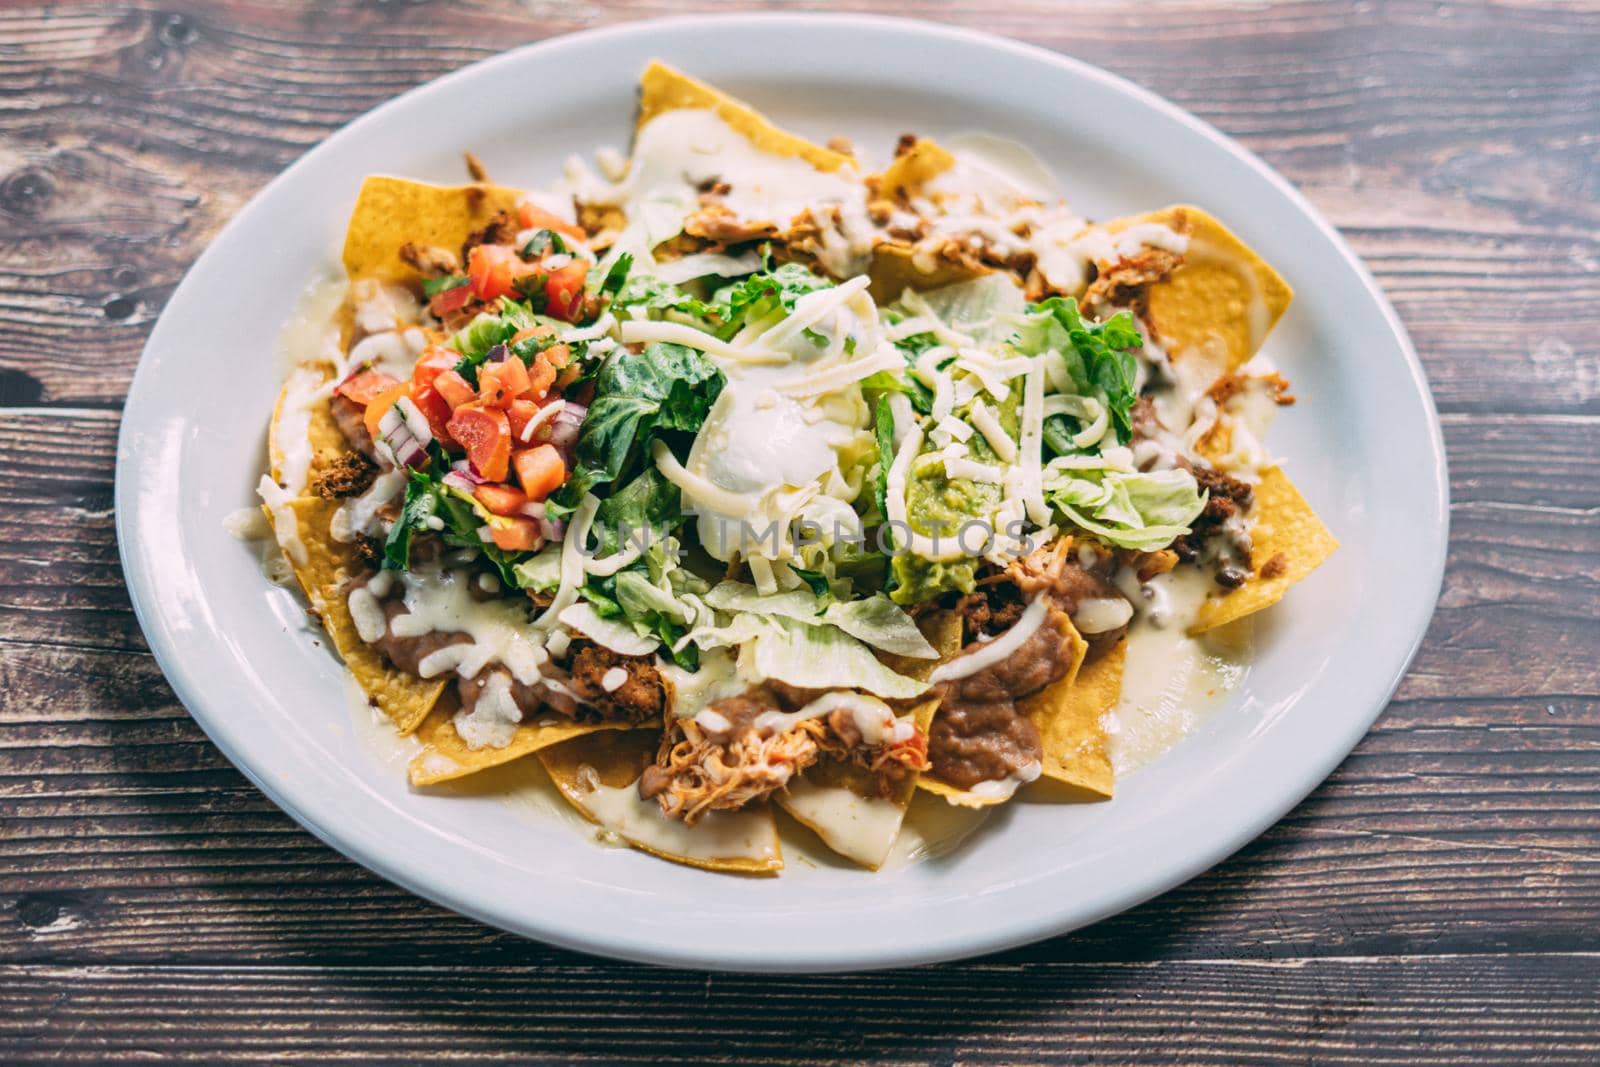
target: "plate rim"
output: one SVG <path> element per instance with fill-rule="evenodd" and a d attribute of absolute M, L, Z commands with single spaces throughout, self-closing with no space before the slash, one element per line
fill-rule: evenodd
<path fill-rule="evenodd" d="M 119 560 L 134 612 L 152 654 L 181 704 L 236 769 L 308 832 L 349 859 L 422 898 L 492 926 L 567 949 L 636 962 L 717 970 L 804 973 L 875 970 L 971 957 L 1065 934 L 1142 904 L 1215 866 L 1288 814 L 1342 763 L 1388 706 L 1422 646 L 1442 588 L 1449 537 L 1449 479 L 1442 427 L 1420 358 L 1387 296 L 1345 239 L 1297 189 L 1256 154 L 1203 119 L 1135 83 L 1076 57 L 993 33 L 898 16 L 789 12 L 668 16 L 587 29 L 530 42 L 464 66 L 384 100 L 310 148 L 258 190 L 213 237 L 169 297 L 142 350 L 119 419 L 113 504 Z M 1035 913 L 898 950 L 832 947 L 785 959 L 731 955 L 726 947 L 698 951 L 632 942 L 591 929 L 572 930 L 495 912 L 464 889 L 374 854 L 336 819 L 324 821 L 254 766 L 225 734 L 221 717 L 196 712 L 196 687 L 179 647 L 161 616 L 152 573 L 129 547 L 139 503 L 132 477 L 137 461 L 130 446 L 135 413 L 144 405 L 152 351 L 167 319 L 193 278 L 205 270 L 223 236 L 254 216 L 271 191 L 294 180 L 311 159 L 329 153 L 406 101 L 490 68 L 523 62 L 531 54 L 666 29 L 718 31 L 747 25 L 775 29 L 783 24 L 892 31 L 898 34 L 972 43 L 1056 67 L 1125 96 L 1196 133 L 1264 178 L 1324 237 L 1353 272 L 1404 359 L 1409 380 L 1421 400 L 1427 424 L 1427 471 L 1435 489 L 1425 504 L 1439 521 L 1428 526 L 1426 600 L 1419 597 L 1405 628 L 1412 634 L 1404 655 L 1380 687 L 1384 695 L 1369 709 L 1348 719 L 1337 743 L 1325 749 L 1302 781 L 1262 803 L 1187 858 L 1091 910 L 1073 914 Z"/>

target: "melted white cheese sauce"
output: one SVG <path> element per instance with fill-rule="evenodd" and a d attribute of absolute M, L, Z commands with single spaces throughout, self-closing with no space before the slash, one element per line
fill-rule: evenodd
<path fill-rule="evenodd" d="M 802 778 L 791 781 L 783 805 L 796 819 L 812 829 L 829 848 L 864 865 L 876 868 L 887 859 L 900 831 L 906 810 L 891 799 L 860 796 L 848 788 L 819 786 Z"/>
<path fill-rule="evenodd" d="M 1130 634 L 1120 700 L 1105 721 L 1114 773 L 1118 778 L 1152 761 L 1190 733 L 1219 706 L 1226 694 L 1238 686 L 1247 674 L 1250 655 L 1249 620 L 1193 639 L 1185 633 L 1206 595 L 1218 589 L 1208 569 L 1182 566 L 1145 584 L 1151 595 L 1138 597 L 1139 618 Z"/>
<path fill-rule="evenodd" d="M 622 787 L 609 787 L 593 781 L 584 784 L 582 771 L 575 799 L 601 826 L 629 842 L 674 855 L 704 860 L 743 858 L 770 859 L 778 856 L 778 846 L 768 812 L 709 813 L 692 827 L 663 815 L 657 802 L 640 798 L 636 782 Z"/>
<path fill-rule="evenodd" d="M 725 184 L 719 200 L 742 223 L 770 223 L 783 230 L 807 210 L 824 223 L 822 259 L 831 272 L 843 277 L 860 272 L 872 243 L 859 172 L 849 165 L 834 173 L 820 171 L 803 159 L 762 152 L 712 110 L 684 109 L 660 114 L 638 132 L 626 176 L 611 185 L 581 168 L 572 168 L 574 192 L 585 203 L 621 207 L 630 223 L 617 244 L 651 264 L 650 251 L 681 232 L 685 218 L 699 210 L 702 192 L 718 182 Z"/>

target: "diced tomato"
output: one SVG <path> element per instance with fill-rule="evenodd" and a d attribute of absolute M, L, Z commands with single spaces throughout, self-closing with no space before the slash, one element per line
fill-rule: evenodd
<path fill-rule="evenodd" d="M 507 411 L 514 447 L 531 443 L 524 437 L 524 433 L 530 421 L 536 417 L 542 405 L 531 399 L 523 398 L 513 402 Z"/>
<path fill-rule="evenodd" d="M 433 437 L 446 447 L 450 442 L 448 424 L 451 418 L 451 407 L 435 388 L 427 386 L 418 387 L 413 384 L 410 395 L 412 400 L 428 421 Z"/>
<path fill-rule="evenodd" d="M 542 355 L 556 368 L 565 367 L 570 360 L 570 350 L 566 344 L 556 344 L 542 350 Z M 556 333 L 555 329 L 544 323 L 522 330 L 512 338 L 511 344 L 531 338 L 551 337 Z"/>
<path fill-rule="evenodd" d="M 537 400 L 543 400 L 548 394 L 550 388 L 558 374 L 542 352 L 535 360 L 533 365 L 529 370 L 529 386 L 526 394 Z"/>
<path fill-rule="evenodd" d="M 466 450 L 469 463 L 478 476 L 492 482 L 504 481 L 508 475 L 511 445 L 510 424 L 504 411 L 479 404 L 468 404 L 456 409 L 447 426 L 448 433 Z"/>
<path fill-rule="evenodd" d="M 473 299 L 474 289 L 470 283 L 464 283 L 450 289 L 444 290 L 436 294 L 429 303 L 429 309 L 436 317 L 443 318 L 460 310 Z"/>
<path fill-rule="evenodd" d="M 580 228 L 541 208 L 526 200 L 518 205 L 519 221 L 524 229 L 547 229 L 579 241 L 587 241 L 587 234 Z"/>
<path fill-rule="evenodd" d="M 519 450 L 515 453 L 514 462 L 517 476 L 528 498 L 534 501 L 541 501 L 562 484 L 566 478 L 565 464 L 558 450 L 553 445 L 543 444 L 535 448 Z"/>
<path fill-rule="evenodd" d="M 539 524 L 531 518 L 522 517 L 513 519 L 509 525 L 495 524 L 491 527 L 491 535 L 496 546 L 505 551 L 519 552 L 524 551 L 535 551 L 543 547 L 544 541 Z"/>
<path fill-rule="evenodd" d="M 468 263 L 468 273 L 473 291 L 484 300 L 491 300 L 516 293 L 512 283 L 519 277 L 535 269 L 522 261 L 512 248 L 499 245 L 478 245 L 470 251 Z"/>
<path fill-rule="evenodd" d="M 513 356 L 499 362 L 485 364 L 479 368 L 479 396 L 484 403 L 506 409 L 518 398 L 528 391 L 530 384 L 528 368 L 517 358 Z"/>
<path fill-rule="evenodd" d="M 461 359 L 461 354 L 441 345 L 435 345 L 425 349 L 413 369 L 412 381 L 417 387 L 432 386 L 436 378 L 445 371 L 453 369 Z"/>
<path fill-rule="evenodd" d="M 378 371 L 366 370 L 352 375 L 346 379 L 336 388 L 335 392 L 364 407 L 370 403 L 375 397 L 399 384 L 393 377 Z"/>
<path fill-rule="evenodd" d="M 582 308 L 585 284 L 588 271 L 587 261 L 579 259 L 573 261 L 549 274 L 545 282 L 546 305 L 545 311 L 549 316 L 571 322 L 576 321 Z"/>
<path fill-rule="evenodd" d="M 490 483 L 484 483 L 474 487 L 474 496 L 486 508 L 497 515 L 515 516 L 528 501 L 526 495 L 518 489 L 510 485 Z"/>
<path fill-rule="evenodd" d="M 379 424 L 382 418 L 399 399 L 409 395 L 410 387 L 408 383 L 397 383 L 373 397 L 366 407 L 364 418 L 365 425 L 369 435 L 376 441 L 380 438 Z"/>
<path fill-rule="evenodd" d="M 452 410 L 463 404 L 472 402 L 478 396 L 471 384 L 461 375 L 453 369 L 440 373 L 433 381 L 432 386 L 447 402 Z"/>

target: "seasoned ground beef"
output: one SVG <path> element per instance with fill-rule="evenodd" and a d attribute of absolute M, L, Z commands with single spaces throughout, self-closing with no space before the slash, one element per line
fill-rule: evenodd
<path fill-rule="evenodd" d="M 992 637 L 1010 628 L 1020 617 L 1026 606 L 1019 589 L 1011 581 L 990 581 L 971 593 L 959 598 L 951 608 L 963 619 L 965 641 L 969 642 L 977 639 L 980 634 Z"/>
<path fill-rule="evenodd" d="M 521 230 L 519 223 L 509 212 L 501 211 L 495 214 L 483 228 L 472 232 L 461 247 L 459 262 L 466 263 L 470 258 L 471 250 L 479 245 L 488 244 L 510 244 Z"/>
<path fill-rule="evenodd" d="M 377 475 L 377 466 L 358 453 L 350 452 L 336 458 L 320 471 L 310 486 L 311 493 L 329 499 L 342 499 L 359 495 L 368 489 Z"/>
<path fill-rule="evenodd" d="M 413 267 L 425 278 L 434 278 L 445 277 L 461 273 L 462 267 L 461 261 L 452 250 L 438 246 L 422 245 L 408 242 L 401 247 L 399 255 L 402 260 Z"/>
<path fill-rule="evenodd" d="M 1253 490 L 1250 485 L 1208 466 L 1191 465 L 1189 469 L 1208 496 L 1204 510 L 1191 525 L 1191 532 L 1173 543 L 1172 547 L 1182 561 L 1191 562 L 1206 558 L 1215 538 L 1227 538 L 1222 551 L 1216 552 L 1216 579 L 1219 584 L 1232 589 L 1248 579 L 1251 560 L 1249 538 L 1239 533 L 1237 520 L 1248 512 L 1253 503 Z"/>
<path fill-rule="evenodd" d="M 596 645 L 586 643 L 576 648 L 571 660 L 572 687 L 581 699 L 593 705 L 607 721 L 621 720 L 639 722 L 661 715 L 668 704 L 666 685 L 651 656 L 626 656 Z M 615 668 L 626 672 L 626 681 L 609 692 L 602 683 L 606 675 Z"/>

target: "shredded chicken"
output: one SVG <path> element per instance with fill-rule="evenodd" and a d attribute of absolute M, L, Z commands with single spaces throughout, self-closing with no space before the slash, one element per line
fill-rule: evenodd
<path fill-rule="evenodd" d="M 1147 309 L 1147 298 L 1149 286 L 1167 277 L 1182 264 L 1184 256 L 1160 248 L 1146 247 L 1134 255 L 1125 257 L 1098 275 L 1080 298 L 1080 306 L 1091 313 L 1100 314 L 1112 308 L 1130 308 L 1142 316 Z"/>
<path fill-rule="evenodd" d="M 413 267 L 423 276 L 429 278 L 447 277 L 461 273 L 461 260 L 454 251 L 442 247 L 408 242 L 400 248 L 399 255 L 402 260 Z"/>
<path fill-rule="evenodd" d="M 676 719 L 664 732 L 656 764 L 645 769 L 638 786 L 641 798 L 656 799 L 664 814 L 692 825 L 710 811 L 736 811 L 770 796 L 823 757 L 853 764 L 878 776 L 879 791 L 886 795 L 908 776 L 927 769 L 927 738 L 918 730 L 908 740 L 868 746 L 849 713 L 836 712 L 824 719 L 808 719 L 779 734 L 756 728 L 755 719 L 767 710 L 784 710 L 785 702 L 807 691 L 787 689 L 781 694 L 768 687 L 756 687 L 740 695 L 713 702 L 709 707 L 729 722 L 727 730 L 710 731 L 693 719 Z"/>

